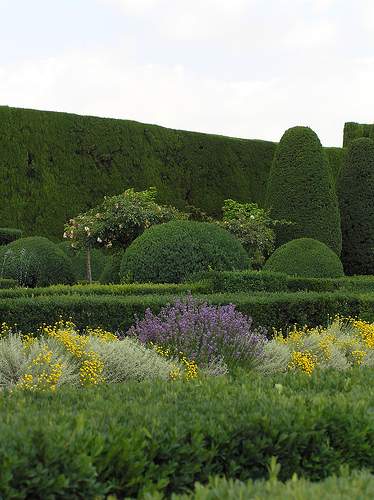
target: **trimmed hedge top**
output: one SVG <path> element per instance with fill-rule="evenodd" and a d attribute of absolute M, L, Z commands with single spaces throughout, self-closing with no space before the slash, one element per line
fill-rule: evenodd
<path fill-rule="evenodd" d="M 29 237 L 20 239 L 2 247 L 0 251 L 0 261 L 2 268 L 2 273 L 4 278 L 11 278 L 17 280 L 18 284 L 22 286 L 32 287 L 39 286 L 47 286 L 53 284 L 69 284 L 74 283 L 75 279 L 71 261 L 58 246 L 46 238 L 42 237 Z"/>
<path fill-rule="evenodd" d="M 154 226 L 147 230 L 130 245 L 125 252 L 121 265 L 120 276 L 122 281 L 150 282 L 161 283 L 179 283 L 195 273 L 210 270 L 239 270 L 249 267 L 249 260 L 248 255 L 239 241 L 227 231 L 215 224 L 180 220 Z"/>
<path fill-rule="evenodd" d="M 272 210 L 272 216 L 277 219 L 283 219 L 293 224 L 280 226 L 277 232 L 277 247 L 291 240 L 303 237 L 318 239 L 327 245 L 339 255 L 341 250 L 341 239 L 340 218 L 332 173 L 329 168 L 327 158 L 317 135 L 309 127 L 294 127 L 285 132 L 278 146 L 271 169 L 267 194 L 267 204 Z"/>
<path fill-rule="evenodd" d="M 350 143 L 345 164 L 343 165 L 338 185 L 341 216 L 341 222 L 343 239 L 342 256 L 345 272 L 349 274 L 374 274 L 374 199 L 373 195 L 374 177 L 374 140 L 367 138 L 359 138 Z"/>
<path fill-rule="evenodd" d="M 281 272 L 291 275 L 315 278 L 335 278 L 344 276 L 343 267 L 339 258 L 331 249 L 321 242 L 310 238 L 301 238 L 289 242 L 281 246 L 273 253 L 265 264 L 264 271 Z"/>

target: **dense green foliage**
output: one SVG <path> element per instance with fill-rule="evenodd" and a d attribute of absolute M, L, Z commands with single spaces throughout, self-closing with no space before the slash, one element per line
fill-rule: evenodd
<path fill-rule="evenodd" d="M 223 210 L 223 216 L 219 224 L 231 233 L 240 241 L 250 257 L 252 267 L 257 269 L 262 267 L 267 257 L 274 251 L 275 233 L 274 229 L 277 223 L 270 216 L 270 210 L 261 208 L 256 203 L 242 203 L 229 199 L 224 201 Z"/>
<path fill-rule="evenodd" d="M 339 473 L 341 466 L 373 472 L 374 454 L 374 424 L 372 416 L 374 371 L 361 369 L 343 377 L 341 373 L 332 371 L 316 373 L 310 377 L 295 373 L 265 377 L 254 374 L 244 374 L 236 381 L 223 377 L 188 383 L 132 383 L 81 390 L 67 389 L 54 394 L 4 393 L 0 401 L 0 460 L 2 464 L 0 479 L 0 496 L 4 498 L 94 498 L 114 494 L 119 498 L 142 497 L 146 492 L 180 493 L 192 488 L 196 480 L 206 484 L 210 476 L 219 475 L 242 480 L 267 478 L 271 457 L 277 457 L 280 467 L 279 480 L 289 480 L 294 473 L 314 481 Z"/>
<path fill-rule="evenodd" d="M 343 146 L 348 147 L 353 140 L 361 138 L 370 138 L 374 140 L 374 124 L 361 124 L 353 122 L 346 122 L 344 128 L 344 133 Z"/>
<path fill-rule="evenodd" d="M 315 278 L 336 278 L 344 275 L 343 268 L 339 258 L 330 248 L 320 241 L 309 238 L 300 238 L 288 242 L 281 246 L 273 253 L 265 264 L 264 270 L 274 272 L 279 272 L 291 275 Z"/>
<path fill-rule="evenodd" d="M 284 500 L 288 499 L 309 500 L 319 500 L 323 499 L 338 500 L 348 500 L 374 498 L 374 476 L 367 472 L 353 473 L 349 475 L 345 473 L 342 477 L 333 476 L 319 482 L 312 482 L 302 478 L 293 478 L 285 483 L 276 479 L 270 469 L 270 479 L 266 481 L 262 480 L 245 482 L 217 477 L 211 478 L 207 486 L 196 482 L 194 492 L 190 494 L 176 495 L 171 496 L 171 500 L 214 500 L 221 499 L 230 500 L 245 499 L 268 500 Z M 161 500 L 161 496 L 153 499 Z"/>
<path fill-rule="evenodd" d="M 196 206 L 215 216 L 219 215 L 224 199 L 231 198 L 246 201 L 263 202 L 269 170 L 276 145 L 272 142 L 238 139 L 220 136 L 174 130 L 130 121 L 79 116 L 71 114 L 47 112 L 0 107 L 0 200 L 0 219 L 3 225 L 19 227 L 28 235 L 41 235 L 60 239 L 66 221 L 100 202 L 105 195 L 111 196 L 122 192 L 127 188 L 143 189 L 154 185 L 160 194 L 160 203 L 169 203 L 181 209 L 187 204 Z"/>
<path fill-rule="evenodd" d="M 148 307 L 156 314 L 162 307 L 174 301 L 176 295 L 181 295 L 180 290 L 172 289 L 170 293 L 156 294 L 128 295 L 114 288 L 113 293 L 63 293 L 43 294 L 42 290 L 33 297 L 30 292 L 17 294 L 17 290 L 0 290 L 0 323 L 17 324 L 22 331 L 32 331 L 45 322 L 53 323 L 59 320 L 60 316 L 64 318 L 72 318 L 79 328 L 101 326 L 111 331 L 126 330 L 133 324 L 136 316 L 141 318 Z M 325 324 L 329 318 L 339 313 L 344 316 L 357 315 L 366 320 L 374 321 L 374 293 L 370 292 L 361 292 L 353 290 L 340 290 L 335 292 L 307 292 L 303 291 L 292 293 L 288 292 L 266 293 L 220 293 L 198 296 L 212 304 L 235 304 L 238 310 L 253 318 L 256 325 L 266 327 L 271 331 L 273 327 L 280 329 L 290 327 L 295 324 L 315 326 Z"/>
<path fill-rule="evenodd" d="M 73 249 L 68 241 L 63 241 L 57 245 L 71 260 L 72 265 L 75 278 L 78 281 L 86 280 L 86 251 L 82 249 L 78 250 Z M 94 281 L 98 281 L 104 269 L 111 257 L 102 250 L 94 248 L 90 250 L 91 260 L 92 278 Z"/>
<path fill-rule="evenodd" d="M 120 251 L 110 255 L 100 275 L 99 279 L 100 283 L 105 284 L 116 284 L 120 283 L 120 269 L 123 256 L 124 252 Z"/>
<path fill-rule="evenodd" d="M 338 185 L 341 216 L 341 223 L 343 240 L 342 251 L 342 260 L 346 274 L 374 274 L 374 199 L 373 195 L 374 175 L 374 140 L 367 138 L 361 138 L 351 142 L 349 146 L 346 160 L 341 172 Z"/>
<path fill-rule="evenodd" d="M 0 278 L 0 289 L 10 289 L 18 286 L 18 282 L 16 280 L 7 278 Z"/>
<path fill-rule="evenodd" d="M 18 229 L 10 228 L 0 228 L 0 245 L 5 245 L 22 237 L 22 231 Z"/>
<path fill-rule="evenodd" d="M 164 223 L 178 219 L 187 219 L 189 215 L 171 206 L 158 204 L 156 200 L 157 192 L 154 187 L 143 191 L 136 191 L 131 188 L 126 190 L 123 194 L 111 197 L 105 197 L 103 202 L 85 213 L 78 215 L 69 221 L 65 227 L 64 237 L 68 238 L 74 248 L 106 248 L 110 247 L 125 248 L 148 228 L 154 225 Z"/>
<path fill-rule="evenodd" d="M 332 173 L 329 168 L 327 158 L 317 135 L 310 129 L 306 127 L 294 127 L 285 132 L 276 151 L 272 165 L 268 185 L 266 205 L 272 210 L 272 215 L 275 219 L 286 220 L 294 224 L 280 226 L 277 231 L 277 247 L 291 240 L 303 237 L 318 239 L 327 245 L 339 255 L 341 250 L 341 239 L 340 218 Z"/>
<path fill-rule="evenodd" d="M 72 265 L 70 260 L 58 246 L 46 238 L 42 237 L 30 237 L 19 239 L 1 248 L 0 253 L 0 258 L 2 277 L 16 279 L 19 285 L 31 287 L 40 286 L 47 286 L 51 284 L 69 284 L 75 281 Z"/>
<path fill-rule="evenodd" d="M 179 283 L 195 273 L 211 269 L 216 270 L 227 270 L 244 269 L 249 266 L 248 255 L 239 241 L 227 231 L 215 224 L 192 221 L 184 221 L 180 220 L 151 227 L 135 240 L 126 250 L 121 265 L 120 276 L 122 281 L 133 282 Z"/>

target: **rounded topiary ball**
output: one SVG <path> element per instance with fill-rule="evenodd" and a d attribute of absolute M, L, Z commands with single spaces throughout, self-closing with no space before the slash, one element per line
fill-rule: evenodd
<path fill-rule="evenodd" d="M 334 278 L 340 277 L 344 275 L 342 263 L 337 255 L 328 246 L 321 242 L 310 238 L 302 238 L 293 240 L 279 247 L 270 257 L 265 264 L 263 269 L 268 271 L 285 273 L 291 275 L 307 277 Z"/>
<path fill-rule="evenodd" d="M 240 242 L 224 229 L 215 224 L 209 223 L 180 220 L 154 226 L 148 229 L 131 244 L 127 249 L 122 260 L 120 272 L 121 281 L 127 281 L 165 283 L 178 283 L 186 279 L 194 273 L 209 270 L 238 270 L 248 268 L 249 264 L 248 255 Z"/>
<path fill-rule="evenodd" d="M 32 287 L 39 286 L 47 286 L 53 284 L 69 284 L 74 283 L 75 279 L 71 261 L 58 246 L 46 238 L 42 237 L 29 237 L 19 239 L 1 248 L 0 255 L 0 265 L 3 277 L 15 279 L 22 286 Z"/>

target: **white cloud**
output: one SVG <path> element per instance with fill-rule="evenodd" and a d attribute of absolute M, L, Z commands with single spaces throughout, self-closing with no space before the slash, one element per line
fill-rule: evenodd
<path fill-rule="evenodd" d="M 78 53 L 67 53 L 55 58 L 31 61 L 15 65 L 0 66 L 0 92 L 2 103 L 10 105 L 130 119 L 172 127 L 242 137 L 278 140 L 286 128 L 298 124 L 308 125 L 315 129 L 326 145 L 341 145 L 344 120 L 372 121 L 371 110 L 374 106 L 374 62 L 370 59 L 350 64 L 350 72 L 336 71 L 335 77 L 325 78 L 324 73 L 311 75 L 301 71 L 299 78 L 293 75 L 265 80 L 236 81 L 226 82 L 196 74 L 181 65 L 136 65 L 123 50 L 115 54 L 103 52 L 99 53 L 82 52 Z"/>

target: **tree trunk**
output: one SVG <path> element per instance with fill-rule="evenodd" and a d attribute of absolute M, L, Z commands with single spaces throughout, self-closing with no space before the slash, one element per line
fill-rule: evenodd
<path fill-rule="evenodd" d="M 91 258 L 91 250 L 92 249 L 88 248 L 86 250 L 86 279 L 91 285 L 92 283 L 92 277 Z"/>

